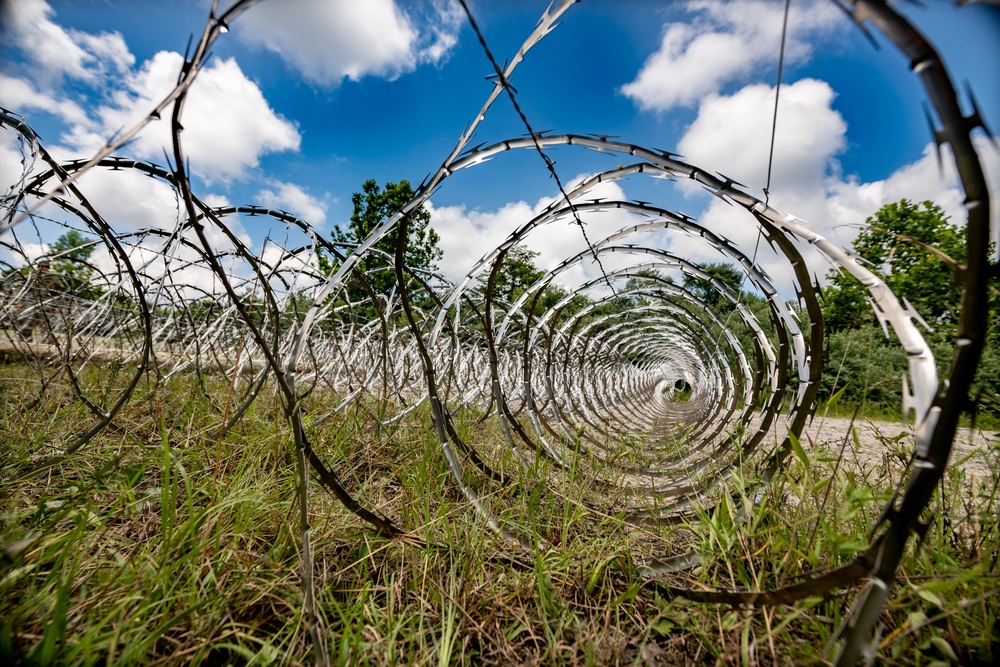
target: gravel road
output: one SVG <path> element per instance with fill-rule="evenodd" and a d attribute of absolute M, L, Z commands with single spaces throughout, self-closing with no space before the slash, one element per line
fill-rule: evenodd
<path fill-rule="evenodd" d="M 894 450 L 905 452 L 907 456 L 914 450 L 913 427 L 901 423 L 858 419 L 855 425 L 861 447 L 856 453 L 858 463 L 866 467 L 881 462 L 885 454 Z M 969 473 L 979 477 L 992 477 L 989 464 L 990 452 L 994 461 L 998 460 L 997 447 L 1000 447 L 1000 431 L 960 428 L 956 435 L 949 466 L 960 465 Z M 830 449 L 838 449 L 845 435 L 849 433 L 851 419 L 845 418 L 817 417 L 803 431 L 802 446 L 823 443 Z M 853 459 L 852 453 L 856 448 L 852 438 L 848 438 L 848 449 L 845 453 L 847 459 Z M 899 437 L 898 445 L 890 444 Z"/>

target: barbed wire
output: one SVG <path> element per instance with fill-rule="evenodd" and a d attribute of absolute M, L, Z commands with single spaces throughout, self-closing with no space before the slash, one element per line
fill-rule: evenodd
<path fill-rule="evenodd" d="M 882 0 L 860 0 L 842 5 L 857 22 L 869 21 L 910 57 L 924 82 L 958 166 L 967 205 L 967 253 L 959 275 L 965 288 L 955 353 L 945 383 L 939 383 L 933 354 L 914 323 L 920 316 L 890 291 L 883 279 L 801 220 L 769 205 L 770 161 L 764 202 L 738 188 L 738 184 L 662 151 L 600 135 L 535 133 L 509 81 L 513 70 L 574 2 L 565 0 L 547 11 L 508 66 L 500 67 L 465 0 L 465 14 L 496 75 L 494 90 L 437 171 L 406 204 L 360 244 L 341 244 L 287 211 L 250 205 L 211 207 L 196 195 L 188 179 L 181 129 L 184 104 L 210 45 L 253 2 L 239 2 L 218 18 L 214 5 L 196 49 L 186 58 L 176 87 L 136 126 L 106 144 L 93 158 L 61 164 L 54 160 L 22 117 L 0 109 L 0 126 L 14 133 L 32 159 L 1 205 L 0 355 L 39 377 L 39 401 L 62 374 L 91 422 L 55 456 L 43 456 L 11 474 L 25 478 L 67 460 L 106 429 L 125 430 L 117 418 L 142 381 L 154 386 L 190 372 L 220 422 L 214 437 L 222 439 L 269 386 L 277 390 L 288 425 L 287 440 L 296 453 L 305 610 L 319 663 L 328 664 L 314 581 L 308 518 L 310 479 L 384 536 L 426 543 L 392 517 L 378 512 L 326 461 L 316 426 L 351 407 L 366 411 L 382 433 L 391 433 L 422 405 L 429 405 L 447 465 L 474 511 L 517 550 L 554 549 L 542 536 L 502 518 L 495 490 L 514 493 L 508 452 L 520 475 L 531 475 L 556 494 L 555 478 L 571 473 L 590 511 L 641 526 L 665 526 L 731 495 L 740 467 L 755 461 L 761 481 L 740 483 L 740 496 L 759 500 L 782 469 L 815 408 L 826 343 L 816 284 L 801 247 L 809 246 L 866 288 L 878 318 L 892 328 L 907 356 L 909 382 L 903 408 L 916 414 L 916 443 L 907 473 L 862 550 L 846 565 L 765 591 L 696 590 L 672 584 L 668 574 L 699 562 L 694 552 L 652 554 L 637 566 L 662 592 L 708 603 L 784 604 L 870 579 L 835 638 L 838 664 L 848 665 L 874 650 L 871 638 L 911 532 L 919 532 L 933 490 L 943 474 L 985 337 L 990 225 L 988 191 L 970 134 L 982 121 L 962 114 L 952 85 L 933 47 Z M 451 175 L 520 149 L 540 155 L 560 197 L 522 223 L 457 282 L 433 270 L 405 265 L 403 248 L 410 218 Z M 752 253 L 686 215 L 648 202 L 583 198 L 602 183 L 642 177 L 693 181 L 743 211 L 760 229 Z M 79 177 L 92 170 L 113 177 L 139 173 L 174 195 L 173 226 L 115 230 L 88 197 Z M 585 247 L 546 269 L 519 294 L 498 294 L 495 287 L 511 248 L 529 242 L 538 230 L 568 219 L 580 229 Z M 172 167 L 110 155 L 150 120 L 171 109 Z M 588 149 L 633 160 L 565 187 L 546 148 Z M 506 93 L 528 135 L 468 149 L 471 135 L 498 96 Z M 736 291 L 662 239 L 695 239 L 745 273 Z M 789 264 L 801 308 L 792 310 L 756 258 L 762 236 Z M 474 445 L 461 436 L 452 419 L 462 409 L 499 424 L 503 446 Z M 37 253 L 55 224 L 86 236 L 88 253 Z M 263 218 L 276 228 L 257 252 L 232 230 L 241 215 Z M 586 231 L 587 221 L 620 212 L 636 220 L 595 241 Z M 554 293 L 570 272 L 591 259 L 601 275 Z M 764 317 L 746 306 L 742 288 L 747 282 L 768 306 Z M 301 399 L 318 391 L 330 399 L 306 421 Z M 710 284 L 709 297 L 674 282 L 673 274 Z M 107 380 L 97 390 L 83 377 L 97 367 Z M 382 274 L 396 277 L 388 293 L 372 287 Z M 781 420 L 786 434 L 769 447 L 769 432 Z M 670 400 L 679 385 L 690 387 L 688 402 Z M 375 246 L 396 230 L 394 253 Z M 334 265 L 333 273 L 321 269 L 320 256 Z M 364 272 L 363 258 L 378 266 Z"/>

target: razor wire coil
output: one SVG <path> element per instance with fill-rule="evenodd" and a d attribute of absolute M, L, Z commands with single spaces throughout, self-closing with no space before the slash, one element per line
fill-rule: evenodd
<path fill-rule="evenodd" d="M 783 604 L 870 577 L 840 635 L 839 664 L 853 664 L 865 653 L 903 551 L 947 463 L 954 434 L 983 345 L 990 220 L 990 198 L 970 134 L 982 121 L 962 114 L 952 85 L 934 49 L 899 14 L 879 0 L 843 4 L 855 21 L 872 23 L 912 59 L 943 126 L 937 136 L 951 144 L 967 199 L 968 251 L 960 274 L 965 290 L 956 351 L 946 383 L 940 382 L 933 355 L 917 326 L 921 317 L 874 272 L 801 220 L 741 190 L 733 180 L 688 163 L 671 153 L 598 135 L 535 133 L 509 81 L 515 69 L 575 2 L 564 0 L 549 8 L 509 64 L 500 68 L 465 2 L 463 6 L 495 72 L 493 91 L 437 171 L 418 188 L 415 196 L 357 247 L 335 242 L 301 219 L 281 210 L 254 206 L 211 207 L 191 191 L 180 131 L 184 100 L 213 40 L 253 2 L 238 2 L 221 17 L 211 16 L 174 89 L 142 122 L 89 160 L 58 164 L 20 115 L 0 109 L 0 126 L 17 136 L 27 160 L 23 175 L 2 199 L 0 243 L 10 256 L 0 288 L 2 354 L 24 360 L 43 380 L 63 372 L 90 416 L 90 427 L 24 475 L 65 460 L 114 423 L 142 380 L 192 372 L 219 419 L 219 438 L 236 424 L 265 389 L 279 393 L 302 464 L 349 509 L 386 536 L 407 536 L 407 529 L 366 504 L 323 458 L 321 443 L 310 442 L 317 423 L 368 400 L 377 405 L 380 426 L 397 424 L 422 406 L 429 405 L 448 467 L 469 504 L 497 533 L 528 549 L 547 548 L 546 539 L 508 521 L 486 486 L 511 491 L 519 474 L 553 489 L 568 473 L 588 510 L 643 526 L 669 524 L 728 493 L 738 466 L 753 460 L 761 481 L 744 493 L 758 500 L 784 465 L 814 410 L 826 344 L 816 274 L 802 250 L 805 246 L 864 285 L 880 322 L 897 337 L 909 364 L 902 410 L 916 415 L 916 444 L 907 475 L 870 535 L 870 546 L 844 566 L 768 591 L 694 591 L 663 584 L 663 590 L 705 602 Z M 560 194 L 457 280 L 401 263 L 408 219 L 455 175 L 520 151 L 539 153 Z M 744 248 L 682 213 L 647 202 L 592 197 L 601 185 L 639 177 L 692 182 L 734 206 L 792 269 L 798 308 L 789 304 L 757 261 L 758 247 Z M 88 198 L 83 175 L 88 171 L 142 175 L 169 191 L 177 204 L 173 228 L 114 229 Z M 71 295 L 30 254 L 26 233 L 43 213 L 86 235 L 101 252 L 100 264 L 56 254 L 43 259 L 86 270 L 91 296 Z M 583 233 L 586 247 L 547 270 L 515 298 L 497 293 L 497 280 L 510 253 L 548 227 L 570 224 Z M 144 123 L 172 109 L 173 167 L 112 156 Z M 767 306 L 766 313 L 754 312 L 729 287 L 672 247 L 664 238 L 695 241 L 735 266 Z M 472 134 L 501 94 L 510 98 L 529 135 L 471 147 Z M 565 184 L 547 150 L 583 150 L 620 161 L 576 183 Z M 463 410 L 499 425 L 503 443 L 472 443 L 458 433 L 454 419 Z M 653 579 L 696 562 L 697 554 L 682 552 L 650 556 L 639 568 Z M 226 222 L 243 216 L 267 219 L 274 230 L 258 251 Z M 598 240 L 586 232 L 588 218 L 619 212 L 635 221 Z M 299 399 L 312 392 L 326 392 L 332 400 L 306 424 Z M 591 276 L 549 303 L 546 291 L 586 266 Z M 710 301 L 662 275 L 697 278 L 710 286 Z M 100 391 L 83 379 L 91 368 L 115 365 Z M 394 271 L 395 287 L 384 293 L 372 289 L 373 276 Z M 399 242 L 395 255 L 374 247 L 395 229 Z M 222 394 L 206 380 L 215 373 L 231 380 Z M 768 439 L 777 420 L 785 420 L 787 436 Z M 374 257 L 381 266 L 365 274 L 362 262 Z M 331 258 L 333 273 L 320 271 L 320 257 Z M 682 403 L 670 399 L 687 388 L 691 395 Z"/>

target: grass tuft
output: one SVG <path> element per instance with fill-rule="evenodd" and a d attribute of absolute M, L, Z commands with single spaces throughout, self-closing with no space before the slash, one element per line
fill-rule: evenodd
<path fill-rule="evenodd" d="M 756 504 L 747 492 L 756 482 L 753 469 L 738 470 L 716 504 L 699 506 L 677 526 L 629 525 L 613 500 L 595 510 L 601 490 L 534 458 L 528 475 L 504 445 L 499 431 L 456 414 L 456 429 L 491 453 L 491 464 L 515 478 L 507 488 L 472 475 L 469 482 L 509 527 L 541 540 L 543 547 L 530 553 L 499 538 L 472 509 L 450 475 L 426 409 L 389 428 L 377 427 L 370 411 L 358 408 L 313 423 L 315 446 L 357 497 L 428 543 L 381 539 L 316 484 L 309 496 L 318 601 L 332 661 L 338 664 L 819 664 L 850 602 L 851 589 L 781 607 L 731 608 L 663 597 L 636 567 L 647 559 L 693 548 L 702 558 L 698 569 L 669 576 L 668 584 L 764 590 L 846 563 L 867 546 L 868 532 L 901 475 L 906 441 L 885 437 L 876 460 L 841 457 L 841 443 L 797 443 L 789 465 Z M 50 665 L 311 664 L 314 656 L 302 614 L 295 461 L 280 409 L 265 395 L 217 442 L 219 417 L 192 378 L 172 377 L 167 390 L 132 400 L 117 423 L 80 452 L 37 476 L 18 477 L 31 462 L 51 454 L 89 424 L 67 388 L 48 387 L 42 406 L 24 409 L 36 388 L 6 367 L 0 415 L 6 437 L 0 484 L 0 663 Z M 938 509 L 922 545 L 908 553 L 883 621 L 879 658 L 886 665 L 994 664 L 1000 651 L 997 492 L 1000 449 L 982 453 L 979 467 L 960 461 L 949 469 L 935 499 Z M 225 396 L 225 381 L 207 389 Z"/>

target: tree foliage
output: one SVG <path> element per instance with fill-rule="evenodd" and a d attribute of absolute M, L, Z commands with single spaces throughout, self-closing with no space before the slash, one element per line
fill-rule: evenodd
<path fill-rule="evenodd" d="M 950 223 L 940 207 L 928 200 L 918 205 L 904 199 L 884 206 L 866 220 L 866 227 L 853 242 L 852 248 L 867 267 L 881 277 L 897 297 L 907 299 L 932 329 L 922 332 L 937 361 L 939 377 L 946 376 L 961 306 L 962 289 L 957 277 L 956 268 L 965 256 L 966 230 Z M 886 338 L 867 299 L 868 292 L 856 279 L 845 273 L 831 271 L 828 275 L 829 283 L 824 289 L 823 313 L 829 339 L 829 356 L 826 361 L 820 394 L 826 396 L 847 385 L 843 395 L 846 401 L 868 406 L 865 411 L 898 410 L 901 404 L 901 377 L 907 368 L 906 357 L 896 340 Z M 1000 299 L 994 285 L 990 297 L 990 331 L 974 390 L 995 397 L 1000 391 L 1000 376 L 993 369 L 1000 367 Z"/>
<path fill-rule="evenodd" d="M 530 287 L 546 274 L 534 263 L 539 253 L 521 245 L 515 245 L 506 253 L 496 277 L 491 295 L 495 306 L 504 309 L 526 293 Z M 569 294 L 567 290 L 558 284 L 550 284 L 525 302 L 523 309 L 538 316 L 544 313 L 561 301 Z M 576 294 L 560 311 L 552 324 L 557 324 L 590 304 L 590 299 L 582 294 Z M 477 285 L 473 293 L 477 299 L 485 299 L 489 276 L 489 271 L 479 276 Z"/>
<path fill-rule="evenodd" d="M 414 192 L 409 182 L 405 179 L 397 183 L 387 182 L 381 189 L 373 178 L 363 182 L 362 191 L 352 194 L 353 213 L 346 229 L 339 228 L 334 231 L 334 239 L 340 243 L 361 244 L 375 230 L 413 198 Z M 404 256 L 405 264 L 411 268 L 433 270 L 437 268 L 437 262 L 443 256 L 439 246 L 440 237 L 430 226 L 430 213 L 421 207 L 410 214 Z M 395 254 L 399 230 L 397 226 L 373 247 L 387 254 L 388 257 L 375 253 L 368 254 L 358 265 L 359 270 L 368 274 L 368 282 L 376 293 L 385 294 L 391 291 L 396 282 L 393 258 Z"/>
<path fill-rule="evenodd" d="M 92 241 L 76 230 L 71 230 L 59 237 L 49 248 L 50 254 L 56 257 L 51 263 L 52 273 L 57 276 L 63 287 L 67 292 L 86 298 L 93 298 L 99 295 L 99 290 L 93 287 L 89 282 L 93 274 L 93 269 L 87 262 L 94 251 L 94 246 L 88 244 Z"/>
<path fill-rule="evenodd" d="M 683 284 L 686 289 L 696 296 L 711 309 L 719 311 L 726 308 L 730 302 L 716 289 L 711 280 L 685 274 Z M 744 273 L 733 264 L 719 262 L 721 263 L 707 263 L 700 267 L 703 271 L 726 286 L 736 295 L 740 294 Z"/>
<path fill-rule="evenodd" d="M 664 284 L 674 284 L 674 279 L 668 275 L 664 275 L 655 269 L 646 268 L 637 270 L 633 276 L 627 279 L 624 291 L 642 290 L 660 298 L 667 298 L 667 294 L 664 289 Z M 643 296 L 636 295 L 629 298 L 632 304 L 640 306 L 650 305 L 650 299 Z"/>
<path fill-rule="evenodd" d="M 493 298 L 497 298 L 507 303 L 512 303 L 518 298 L 534 283 L 544 275 L 544 271 L 540 270 L 534 263 L 539 254 L 522 245 L 515 245 L 507 252 L 497 273 L 492 294 Z M 485 273 L 480 276 L 480 289 L 485 290 L 490 273 Z"/>
<path fill-rule="evenodd" d="M 957 322 L 961 289 L 955 277 L 954 263 L 965 255 L 965 229 L 949 223 L 941 208 L 928 200 L 917 206 L 904 198 L 899 202 L 886 205 L 866 220 L 866 227 L 853 242 L 852 249 L 870 268 L 882 278 L 897 296 L 906 297 L 926 321 L 933 326 Z M 874 314 L 866 298 L 868 292 L 856 279 L 845 273 L 833 271 L 827 275 L 831 282 L 824 290 L 824 315 L 828 329 L 832 331 L 844 331 L 874 322 Z"/>
<path fill-rule="evenodd" d="M 81 261 L 88 259 L 93 252 L 94 248 L 92 245 L 88 246 L 90 240 L 76 230 L 72 230 L 62 235 L 54 242 L 50 248 L 51 254 L 61 256 L 60 261 L 72 260 Z"/>

